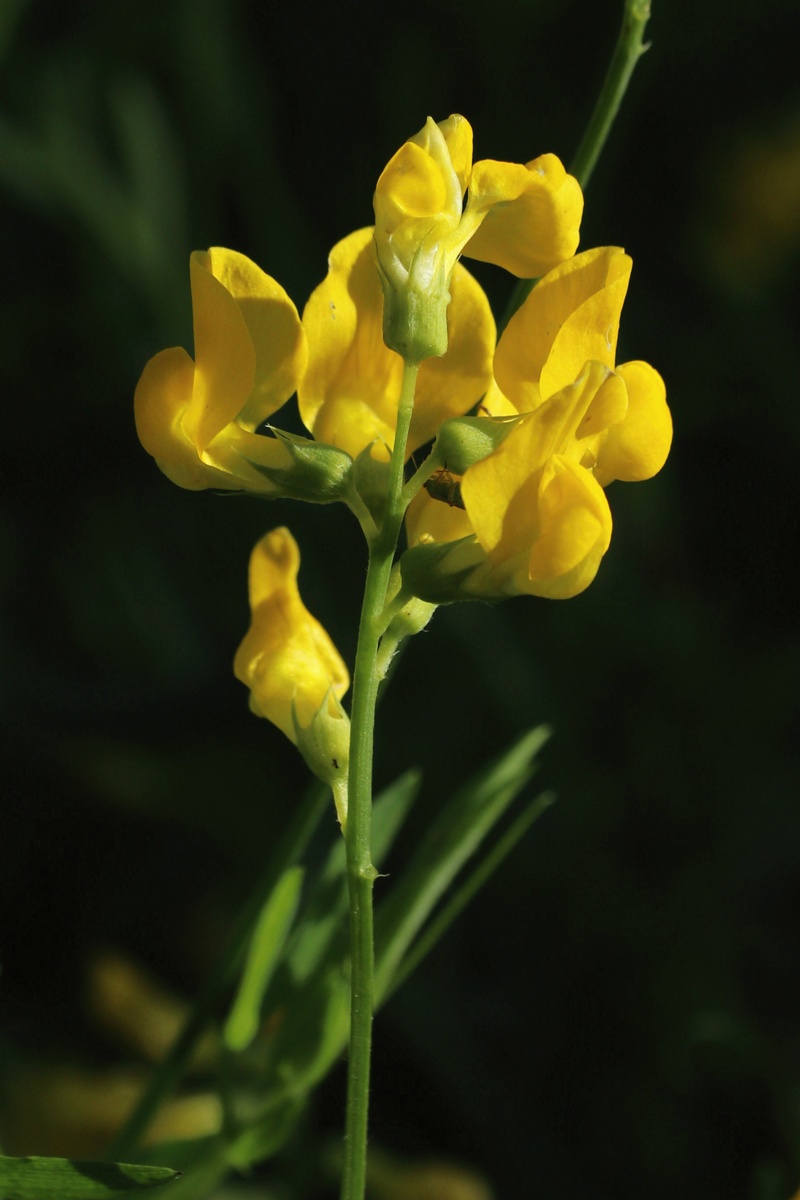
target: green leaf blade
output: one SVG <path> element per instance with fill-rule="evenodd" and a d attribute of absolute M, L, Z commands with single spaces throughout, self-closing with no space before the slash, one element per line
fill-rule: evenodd
<path fill-rule="evenodd" d="M 65 1158 L 36 1156 L 20 1157 L 0 1156 L 0 1195 L 5 1200 L 109 1200 L 113 1197 L 132 1194 L 155 1187 L 178 1178 L 180 1173 L 169 1168 L 145 1165 L 73 1160 Z"/>
<path fill-rule="evenodd" d="M 535 757 L 550 735 L 549 727 L 541 726 L 522 736 L 508 751 L 472 780 L 456 791 L 426 834 L 395 888 L 376 914 L 376 999 L 380 1002 L 392 986 L 393 980 L 412 944 L 437 903 L 466 862 L 476 851 L 535 772 Z"/>
<path fill-rule="evenodd" d="M 263 909 L 254 929 L 247 958 L 235 999 L 223 1031 L 224 1042 L 233 1052 L 241 1052 L 251 1044 L 260 1026 L 262 1002 L 283 948 L 297 910 L 304 874 L 303 868 L 294 866 L 284 871 Z"/>

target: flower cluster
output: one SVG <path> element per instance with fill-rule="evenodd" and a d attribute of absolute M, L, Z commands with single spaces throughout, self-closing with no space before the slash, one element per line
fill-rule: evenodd
<path fill-rule="evenodd" d="M 552 154 L 521 164 L 472 160 L 472 130 L 463 116 L 427 124 L 398 150 L 379 178 L 374 199 L 376 227 L 355 231 L 332 248 L 326 277 L 309 298 L 301 318 L 282 287 L 242 254 L 218 248 L 192 255 L 190 266 L 194 324 L 194 359 L 182 348 L 165 349 L 147 364 L 135 391 L 138 437 L 168 478 L 188 489 L 214 488 L 350 505 L 370 538 L 380 525 L 381 497 L 394 444 L 403 364 L 419 364 L 413 413 L 404 457 L 433 443 L 425 463 L 406 487 L 408 548 L 401 557 L 393 593 L 397 612 L 416 600 L 430 606 L 471 597 L 500 598 L 524 593 L 564 599 L 589 585 L 610 542 L 611 516 L 604 488 L 614 480 L 645 480 L 664 465 L 672 429 L 662 379 L 646 362 L 615 363 L 620 316 L 632 260 L 615 246 L 576 253 L 583 202 L 580 187 Z M 315 771 L 331 783 L 346 761 L 346 717 L 339 702 L 350 680 L 328 636 L 303 605 L 295 584 L 300 556 L 288 530 L 275 530 L 257 545 L 251 563 L 252 625 L 236 657 L 235 672 L 251 689 L 251 706 L 296 742 Z M 462 255 L 497 265 L 518 277 L 539 279 L 498 340 L 487 296 L 460 261 Z M 307 439 L 267 426 L 295 392 Z"/>

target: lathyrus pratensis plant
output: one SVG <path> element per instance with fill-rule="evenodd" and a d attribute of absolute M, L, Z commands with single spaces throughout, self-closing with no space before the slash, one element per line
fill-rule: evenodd
<path fill-rule="evenodd" d="M 299 549 L 286 527 L 267 532 L 251 553 L 249 586 L 252 623 L 234 658 L 235 675 L 250 689 L 250 707 L 289 737 L 334 800 L 345 847 L 301 898 L 303 817 L 275 865 L 218 982 L 220 991 L 244 958 L 238 993 L 222 1032 L 229 1066 L 256 1054 L 260 1075 L 230 1101 L 222 1132 L 205 1150 L 204 1187 L 228 1166 L 247 1165 L 276 1151 L 294 1125 L 311 1088 L 348 1044 L 349 1076 L 342 1196 L 354 1200 L 364 1194 L 371 1024 L 375 1005 L 398 983 L 438 934 L 426 920 L 447 886 L 528 777 L 541 736 L 533 733 L 459 795 L 406 870 L 388 888 L 373 932 L 374 865 L 390 841 L 417 783 L 401 780 L 372 810 L 373 729 L 378 689 L 401 642 L 426 627 L 437 606 L 477 598 L 496 602 L 518 594 L 566 600 L 590 585 L 611 542 L 610 483 L 646 480 L 661 469 L 670 447 L 671 422 L 660 374 L 644 361 L 616 362 L 619 325 L 632 261 L 618 246 L 578 251 L 584 184 L 640 48 L 646 5 L 627 3 L 624 31 L 574 175 L 551 153 L 521 164 L 473 159 L 472 128 L 461 115 L 428 122 L 393 155 L 374 188 L 375 225 L 349 234 L 332 249 L 327 273 L 300 315 L 282 287 L 242 253 L 218 247 L 191 255 L 194 356 L 179 348 L 165 349 L 147 363 L 135 392 L 138 437 L 164 473 L 179 486 L 348 505 L 366 538 L 369 560 L 348 715 L 344 705 L 351 674 L 325 631 L 298 593 Z M 520 280 L 515 308 L 499 339 L 488 299 L 461 259 L 490 262 Z M 194 1034 L 190 1027 L 117 1148 L 131 1149 L 178 1072 Z M 295 392 L 307 438 L 280 430 L 281 410 Z M 495 848 L 463 886 L 464 898 L 474 887 L 511 842 Z M 459 893 L 438 919 L 440 929 L 459 907 Z M 211 1009 L 195 1013 L 201 1028 Z"/>

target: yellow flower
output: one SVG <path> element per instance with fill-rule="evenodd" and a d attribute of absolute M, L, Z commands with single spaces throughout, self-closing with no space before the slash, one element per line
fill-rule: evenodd
<path fill-rule="evenodd" d="M 411 549 L 403 559 L 403 582 L 421 598 L 440 602 L 466 595 L 496 597 L 526 593 L 560 599 L 576 595 L 592 581 L 610 541 L 612 520 L 603 488 L 614 479 L 642 480 L 653 476 L 665 462 L 671 440 L 671 421 L 662 377 L 645 362 L 633 362 L 614 367 L 620 315 L 632 263 L 622 250 L 613 247 L 589 251 L 556 268 L 540 282 L 506 328 L 495 355 L 495 382 L 480 407 L 492 417 L 519 416 L 513 428 L 493 452 L 467 469 L 459 483 L 463 508 L 448 508 L 425 494 L 417 498 L 408 513 L 407 524 Z"/>
<path fill-rule="evenodd" d="M 385 297 L 384 334 L 388 346 L 414 361 L 443 353 L 448 343 L 445 316 L 453 267 L 461 254 L 501 266 L 519 277 L 538 277 L 576 252 L 583 202 L 580 186 L 554 155 L 546 154 L 524 165 L 484 160 L 472 165 L 472 128 L 464 118 L 454 114 L 438 125 L 429 117 L 423 129 L 400 148 L 379 177 L 374 199 L 376 252 Z"/>
<path fill-rule="evenodd" d="M 253 712 L 277 725 L 292 742 L 297 743 L 297 729 L 308 727 L 325 704 L 336 704 L 349 688 L 349 672 L 325 629 L 308 611 L 302 601 L 297 585 L 300 557 L 298 546 L 288 529 L 281 527 L 270 532 L 257 543 L 251 555 L 249 570 L 249 595 L 252 617 L 251 626 L 236 654 L 234 668 L 235 676 L 250 688 L 250 706 Z"/>
<path fill-rule="evenodd" d="M 194 490 L 212 487 L 272 494 L 281 489 L 256 466 L 279 472 L 291 468 L 293 457 L 284 442 L 256 434 L 255 429 L 285 403 L 296 389 L 305 367 L 307 356 L 305 337 L 295 306 L 281 286 L 244 255 L 228 249 L 216 248 L 191 255 L 190 272 L 194 330 L 195 359 L 179 346 L 162 351 L 147 363 L 135 391 L 136 428 L 141 442 L 167 476 L 182 487 Z"/>
<path fill-rule="evenodd" d="M 393 443 L 403 368 L 402 359 L 385 345 L 381 333 L 383 298 L 374 259 L 370 227 L 347 235 L 331 252 L 327 277 L 312 294 L 302 315 L 309 348 L 309 364 L 298 390 L 298 404 L 304 424 L 314 437 L 356 456 L 370 446 L 374 457 L 387 461 Z M 444 419 L 467 412 L 484 394 L 491 378 L 491 364 L 495 343 L 495 325 L 485 293 L 464 267 L 457 265 L 452 276 L 452 303 L 449 310 L 450 346 L 444 357 L 425 361 L 419 369 L 412 423 L 406 451 L 408 455 L 433 437 Z"/>
<path fill-rule="evenodd" d="M 273 723 L 297 746 L 312 771 L 333 788 L 342 825 L 346 816 L 346 779 L 349 754 L 349 721 L 339 701 L 349 687 L 349 672 L 328 634 L 302 603 L 297 584 L 300 559 L 298 546 L 288 529 L 279 527 L 261 538 L 251 554 L 249 570 L 250 627 L 235 656 L 234 673 L 250 690 L 250 709 Z"/>

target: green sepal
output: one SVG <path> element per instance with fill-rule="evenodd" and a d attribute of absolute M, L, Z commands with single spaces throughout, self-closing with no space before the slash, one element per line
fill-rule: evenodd
<path fill-rule="evenodd" d="M 108 1200 L 112 1197 L 127 1195 L 163 1184 L 179 1177 L 180 1173 L 170 1168 L 148 1165 L 138 1165 L 37 1156 L 21 1157 L 0 1156 L 0 1195 L 5 1200 Z"/>
<path fill-rule="evenodd" d="M 439 605 L 472 598 L 467 591 L 467 581 L 475 569 L 485 561 L 486 555 L 474 535 L 469 535 L 451 542 L 433 543 L 422 543 L 405 551 L 399 560 L 404 589 L 422 600 L 434 605 Z"/>
<path fill-rule="evenodd" d="M 333 790 L 340 824 L 344 829 L 347 812 L 347 781 L 350 746 L 350 723 L 348 715 L 330 688 L 326 696 L 309 725 L 301 726 L 293 706 L 292 713 L 297 747 L 313 774 Z"/>
<path fill-rule="evenodd" d="M 378 267 L 384 294 L 383 321 L 384 341 L 388 348 L 398 353 L 408 363 L 419 363 L 430 357 L 440 357 L 446 353 L 448 345 L 447 310 L 451 298 L 443 261 L 438 264 L 438 276 L 422 287 L 415 281 L 413 265 L 407 279 L 399 284 L 389 279 L 378 260 Z"/>
<path fill-rule="evenodd" d="M 456 475 L 462 475 L 473 464 L 486 458 L 503 442 L 518 421 L 518 417 L 499 418 L 467 416 L 446 419 L 440 427 L 432 452 L 442 467 Z"/>
<path fill-rule="evenodd" d="M 349 475 L 353 465 L 353 458 L 341 449 L 275 428 L 270 426 L 270 431 L 288 453 L 288 464 L 286 468 L 267 465 L 242 455 L 252 468 L 272 483 L 276 489 L 276 495 L 308 502 L 326 504 L 346 499 Z"/>
<path fill-rule="evenodd" d="M 385 514 L 389 488 L 390 462 L 373 457 L 370 446 L 366 446 L 356 458 L 349 482 L 352 490 L 358 495 L 378 527 L 382 524 Z"/>

